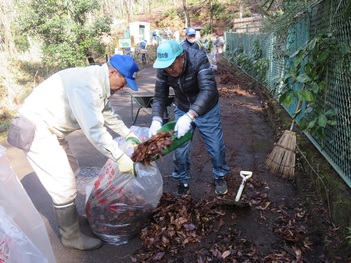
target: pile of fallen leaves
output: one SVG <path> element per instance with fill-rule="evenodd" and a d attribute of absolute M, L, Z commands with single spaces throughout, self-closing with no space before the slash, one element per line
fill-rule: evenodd
<path fill-rule="evenodd" d="M 298 202 L 298 207 L 287 207 L 281 204 L 277 204 L 270 199 L 261 180 L 253 179 L 247 185 L 243 199 L 250 204 L 245 213 L 253 213 L 259 225 L 273 220 L 271 228 L 266 231 L 275 234 L 275 241 L 271 244 L 269 253 L 265 254 L 260 253 L 255 241 L 247 238 L 244 229 L 237 228 L 236 221 L 238 216 L 243 210 L 232 203 L 225 202 L 220 198 L 205 199 L 196 201 L 190 196 L 174 196 L 168 193 L 164 193 L 157 208 L 152 213 L 146 228 L 141 231 L 142 248 L 130 257 L 133 262 L 196 262 L 200 263 L 217 262 L 307 262 L 305 254 L 312 253 L 314 244 L 308 235 L 313 227 L 308 211 L 304 209 L 303 202 Z M 228 195 L 227 200 L 235 197 Z M 229 180 L 229 184 L 234 183 Z M 265 233 L 256 233 L 260 235 Z"/>
<path fill-rule="evenodd" d="M 208 201 L 202 200 L 197 202 L 189 196 L 179 197 L 175 197 L 165 192 L 161 198 L 159 207 L 153 213 L 151 217 L 149 226 L 143 230 L 140 237 L 143 243 L 143 251 L 132 256 L 132 262 L 144 262 L 161 260 L 167 254 L 176 255 L 180 253 L 184 247 L 191 243 L 197 243 L 202 241 L 212 229 L 212 222 L 216 220 L 225 214 L 216 204 L 216 201 Z"/>
<path fill-rule="evenodd" d="M 219 93 L 221 98 L 231 98 L 237 95 L 244 95 L 248 92 L 244 90 L 244 88 L 241 84 L 245 83 L 246 84 L 250 84 L 247 86 L 253 86 L 249 83 L 253 83 L 253 79 L 242 72 L 238 71 L 235 67 L 231 67 L 226 60 L 221 60 L 218 66 L 220 68 L 220 72 L 219 83 L 222 84 L 226 84 L 226 86 L 218 88 Z"/>
<path fill-rule="evenodd" d="M 220 77 L 219 83 L 222 84 L 228 84 L 237 83 L 236 79 L 235 78 L 232 74 L 228 73 L 224 74 Z"/>
<path fill-rule="evenodd" d="M 275 219 L 274 232 L 280 240 L 277 244 L 273 244 L 271 253 L 267 255 L 260 255 L 258 249 L 253 241 L 246 238 L 242 231 L 235 228 L 236 213 L 233 212 L 233 207 L 224 205 L 221 199 L 203 200 L 195 201 L 190 196 L 182 197 L 164 193 L 157 208 L 152 214 L 147 227 L 141 231 L 142 248 L 131 257 L 132 262 L 196 262 L 200 263 L 213 262 L 302 262 L 302 252 L 311 249 L 312 244 L 305 235 L 307 231 L 307 212 L 297 207 L 293 212 L 284 207 L 277 207 L 268 199 L 267 195 L 253 189 L 250 199 L 251 209 L 256 209 L 261 216 L 260 221 L 266 220 L 268 213 L 276 213 L 281 215 Z M 226 218 L 230 216 L 232 224 L 226 225 Z"/>
<path fill-rule="evenodd" d="M 234 85 L 236 86 L 231 86 L 227 87 L 219 88 L 218 89 L 220 96 L 220 97 L 225 98 L 231 98 L 237 95 L 241 96 L 246 94 L 246 92 L 241 90 L 240 89 L 239 85 Z"/>

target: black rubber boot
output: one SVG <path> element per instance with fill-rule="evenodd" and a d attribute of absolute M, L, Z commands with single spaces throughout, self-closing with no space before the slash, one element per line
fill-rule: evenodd
<path fill-rule="evenodd" d="M 93 250 L 98 248 L 102 245 L 102 241 L 96 238 L 89 237 L 81 233 L 79 225 L 78 215 L 76 207 L 74 202 L 66 205 L 54 205 L 55 212 L 61 236 L 61 241 L 63 245 L 68 248 L 74 248 L 80 250 Z"/>

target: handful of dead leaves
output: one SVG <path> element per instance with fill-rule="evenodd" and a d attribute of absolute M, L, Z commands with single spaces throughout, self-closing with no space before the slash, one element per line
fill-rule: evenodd
<path fill-rule="evenodd" d="M 151 137 L 146 141 L 140 144 L 134 148 L 134 151 L 131 157 L 132 161 L 135 162 L 139 162 L 146 166 L 149 166 L 151 162 L 157 159 L 158 158 L 162 158 L 162 154 L 167 147 L 169 146 L 173 143 L 172 136 L 173 136 L 175 132 L 173 131 L 169 131 L 171 132 L 160 132 L 155 135 Z"/>

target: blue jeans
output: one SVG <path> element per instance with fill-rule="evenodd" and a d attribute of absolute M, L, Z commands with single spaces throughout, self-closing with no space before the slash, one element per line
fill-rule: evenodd
<path fill-rule="evenodd" d="M 191 131 L 193 134 L 197 127 L 207 150 L 210 155 L 212 164 L 212 171 L 215 179 L 225 176 L 230 170 L 230 169 L 225 160 L 225 147 L 223 137 L 222 125 L 220 118 L 220 107 L 218 103 L 216 106 L 203 116 L 196 118 L 194 123 L 192 123 Z M 191 141 L 189 141 L 178 148 L 174 150 L 173 159 L 175 167 L 171 177 L 179 181 L 177 183 L 187 183 L 190 177 L 189 173 L 190 169 L 190 155 Z M 186 113 L 176 107 L 175 112 L 175 119 L 177 120 Z"/>

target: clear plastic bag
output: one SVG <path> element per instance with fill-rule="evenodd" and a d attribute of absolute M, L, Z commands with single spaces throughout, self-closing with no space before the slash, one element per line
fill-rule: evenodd
<path fill-rule="evenodd" d="M 27 193 L 18 178 L 15 172 L 10 165 L 6 155 L 6 148 L 0 145 L 0 205 L 11 218 L 16 225 L 30 241 L 41 253 L 41 258 L 35 257 L 35 260 L 31 261 L 17 260 L 19 256 L 13 256 L 16 260 L 6 261 L 2 261 L 0 256 L 0 263 L 5 262 L 19 262 L 23 263 L 30 262 L 47 262 L 54 263 L 56 262 L 45 224 L 41 216 L 35 207 Z M 5 225 L 5 230 L 9 221 L 1 221 L 2 225 L 0 228 L 0 235 L 7 232 L 1 228 Z M 27 252 L 30 254 L 34 251 L 30 247 L 29 251 L 23 250 L 23 253 Z M 24 242 L 24 238 L 20 237 L 17 241 L 21 240 Z M 0 220 L 4 217 L 0 214 Z M 0 247 L 0 254 L 3 252 Z M 34 257 L 40 254 L 33 254 Z M 28 244 L 28 240 L 24 243 Z"/>
<path fill-rule="evenodd" d="M 150 166 L 145 166 L 140 163 L 136 163 L 135 168 L 136 172 L 136 176 L 129 174 L 121 174 L 115 161 L 109 159 L 103 167 L 98 176 L 87 187 L 87 193 L 86 212 L 92 231 L 102 240 L 113 245 L 119 245 L 127 243 L 130 239 L 140 232 L 150 214 L 157 206 L 163 192 L 163 182 L 162 177 L 155 163 Z M 122 140 L 118 143 L 122 143 L 121 148 L 126 152 L 132 148 L 129 141 Z M 134 132 L 142 142 L 146 139 L 140 137 L 138 132 Z"/>
<path fill-rule="evenodd" d="M 47 263 L 48 261 L 46 260 L 38 249 L 24 233 L 18 226 L 11 217 L 6 212 L 4 208 L 0 205 L 0 263 L 4 262 L 13 263 Z"/>

